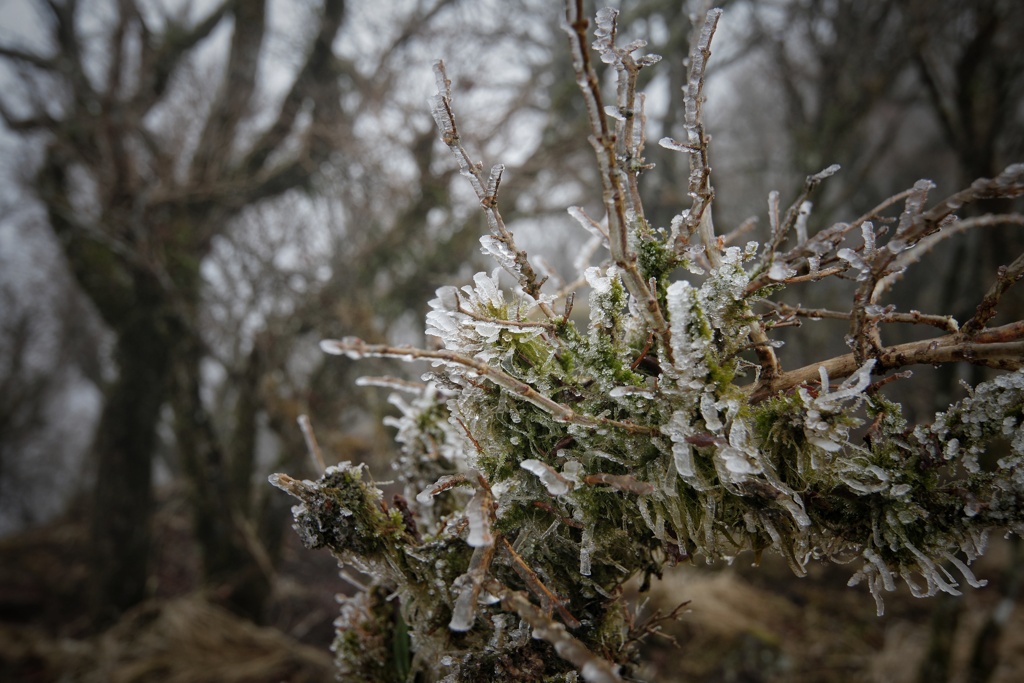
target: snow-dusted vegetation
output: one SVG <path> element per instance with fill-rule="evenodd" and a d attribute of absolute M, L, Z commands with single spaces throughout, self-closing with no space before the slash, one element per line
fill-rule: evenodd
<path fill-rule="evenodd" d="M 865 584 L 882 612 L 884 594 L 905 583 L 916 597 L 985 584 L 970 570 L 989 533 L 1024 530 L 1024 320 L 989 327 L 1002 296 L 1024 272 L 1024 256 L 1002 269 L 970 319 L 899 310 L 887 298 L 925 251 L 943 248 L 943 238 L 995 222 L 1023 223 L 1020 214 L 956 216 L 980 200 L 1024 195 L 1024 164 L 935 202 L 928 180 L 895 194 L 864 215 L 837 224 L 816 223 L 810 196 L 822 182 L 843 182 L 834 165 L 808 178 L 803 192 L 784 210 L 777 192 L 769 196 L 768 233 L 755 242 L 715 228 L 708 139 L 703 124 L 704 74 L 721 10 L 710 11 L 692 41 L 683 141 L 663 137 L 659 144 L 690 156 L 689 205 L 666 227 L 648 222 L 638 188 L 642 172 L 657 173 L 644 160 L 645 117 L 636 74 L 658 62 L 641 41 L 618 45 L 615 10 L 599 11 L 593 40 L 577 3 L 568 1 L 566 27 L 602 182 L 603 217 L 568 207 L 606 256 L 599 264 L 581 263 L 579 277 L 590 288 L 587 319 L 573 317 L 573 290 L 549 291 L 501 218 L 501 164 L 485 170 L 462 145 L 444 64 L 436 65 L 438 92 L 431 105 L 439 131 L 475 191 L 491 231 L 479 241 L 497 269 L 476 274 L 471 285 L 438 288 L 425 323 L 434 348 L 370 344 L 353 337 L 322 341 L 322 350 L 354 359 L 384 357 L 428 364 L 420 385 L 372 377 L 361 384 L 393 386 L 399 417 L 390 418 L 403 452 L 393 471 L 406 492 L 388 502 L 362 466 L 348 463 L 328 468 L 317 482 L 275 474 L 271 481 L 301 501 L 294 509 L 297 529 L 308 547 L 328 547 L 340 561 L 366 573 L 373 582 L 342 606 L 336 650 L 339 671 L 375 681 L 425 680 L 620 681 L 629 672 L 646 625 L 634 623 L 621 595 L 623 585 L 638 576 L 645 584 L 679 561 L 713 562 L 777 552 L 801 575 L 812 561 L 850 564 L 852 585 Z M 781 290 L 812 287 L 832 277 L 852 281 L 853 295 L 846 311 L 828 312 L 848 319 L 847 353 L 792 370 L 781 366 L 777 330 L 823 314 L 774 300 Z M 910 424 L 886 385 L 914 382 L 909 366 L 972 363 L 1001 371 L 922 424 Z M 937 332 L 918 341 L 886 345 L 884 330 L 895 323 L 932 326 Z M 590 41 L 598 59 L 615 72 L 615 101 L 606 107 Z"/>

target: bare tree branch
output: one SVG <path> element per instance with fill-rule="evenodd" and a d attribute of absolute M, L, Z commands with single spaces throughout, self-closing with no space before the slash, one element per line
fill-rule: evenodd
<path fill-rule="evenodd" d="M 998 303 L 1007 290 L 1024 276 L 1024 255 L 1020 255 L 1010 264 L 999 268 L 996 281 L 988 291 L 977 307 L 975 315 L 964 324 L 962 331 L 967 336 L 974 336 L 983 329 L 988 322 L 996 315 Z M 1024 225 L 1024 216 L 1020 222 Z"/>
<path fill-rule="evenodd" d="M 55 58 L 51 57 L 45 57 L 13 47 L 0 45 L 0 57 L 19 62 L 32 66 L 45 71 L 51 71 L 56 68 L 57 62 Z"/>
<path fill-rule="evenodd" d="M 138 19 L 142 32 L 140 69 L 141 79 L 134 104 L 143 113 L 147 113 L 161 101 L 170 82 L 170 77 L 183 59 L 198 43 L 208 37 L 235 4 L 237 0 L 223 0 L 220 4 L 213 8 L 205 18 L 190 28 L 179 25 L 175 19 L 168 15 L 163 18 L 168 28 L 161 32 L 158 43 L 153 44 L 152 35 L 142 19 L 142 14 L 136 7 L 134 14 Z"/>
<path fill-rule="evenodd" d="M 192 163 L 190 175 L 197 182 L 206 182 L 220 175 L 218 168 L 210 166 L 217 160 L 218 166 L 228 165 L 239 122 L 251 108 L 250 100 L 255 89 L 257 67 L 265 31 L 266 0 L 250 0 L 238 5 L 234 12 L 234 30 L 224 77 L 208 116 Z"/>

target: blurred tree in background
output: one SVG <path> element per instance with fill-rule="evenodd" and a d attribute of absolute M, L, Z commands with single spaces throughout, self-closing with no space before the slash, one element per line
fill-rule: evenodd
<path fill-rule="evenodd" d="M 318 362 L 300 349 L 304 333 L 341 327 L 379 338 L 421 300 L 423 271 L 444 275 L 464 261 L 477 232 L 463 230 L 470 216 L 453 215 L 447 198 L 450 173 L 434 173 L 434 131 L 410 80 L 410 63 L 460 36 L 539 52 L 532 61 L 545 64 L 549 45 L 477 20 L 458 2 L 413 3 L 376 13 L 330 0 L 324 3 L 223 2 L 202 11 L 141 3 L 30 3 L 41 32 L 30 40 L 5 39 L 0 54 L 7 65 L 10 87 L 0 109 L 8 130 L 21 136 L 25 189 L 41 201 L 75 282 L 111 339 L 111 380 L 103 382 L 102 411 L 91 450 L 95 481 L 92 495 L 93 607 L 102 622 L 139 601 L 146 593 L 154 459 L 160 449 L 159 426 L 168 425 L 175 455 L 167 463 L 189 482 L 192 513 L 206 584 L 227 590 L 226 603 L 254 618 L 261 610 L 286 513 L 260 509 L 271 503 L 260 486 L 253 496 L 261 424 L 278 436 L 285 459 L 301 452 L 295 417 L 306 411 L 330 421 L 347 412 L 343 378 L 319 376 Z M 502 127 L 537 96 L 522 73 L 490 85 L 506 98 L 492 125 Z M 28 318 L 11 319 L 11 381 L 15 381 Z M 22 413 L 34 404 L 9 391 Z M 45 382 L 20 382 L 39 396 Z M 26 425 L 45 428 L 39 418 L 17 417 Z"/>

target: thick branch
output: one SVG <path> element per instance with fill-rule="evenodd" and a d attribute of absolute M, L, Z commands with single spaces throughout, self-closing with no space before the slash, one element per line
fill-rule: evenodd
<path fill-rule="evenodd" d="M 237 0 L 224 0 L 206 16 L 207 17 L 190 28 L 177 25 L 173 17 L 168 16 L 164 18 L 168 28 L 162 34 L 162 42 L 156 46 L 151 45 L 149 38 L 151 34 L 141 19 L 143 13 L 135 12 L 139 17 L 143 35 L 140 71 L 142 81 L 136 96 L 142 112 L 147 112 L 159 102 L 170 82 L 170 77 L 181 61 L 190 50 L 201 41 L 208 37 L 230 9 L 235 5 Z"/>
<path fill-rule="evenodd" d="M 346 4 L 341 0 L 331 0 L 325 3 L 318 33 L 307 57 L 283 102 L 275 122 L 263 133 L 238 166 L 243 174 L 254 174 L 259 172 L 272 154 L 279 149 L 293 130 L 297 117 L 303 109 L 305 101 L 312 99 L 314 103 L 313 120 L 311 127 L 319 125 L 330 129 L 326 109 L 340 110 L 340 93 L 335 83 L 330 89 L 318 84 L 328 83 L 335 76 L 336 60 L 332 48 L 334 39 L 341 27 Z M 325 149 L 321 153 L 328 154 L 329 150 Z"/>
<path fill-rule="evenodd" d="M 906 343 L 879 349 L 876 356 L 875 372 L 879 372 L 917 364 L 940 364 L 964 362 L 1001 369 L 1013 370 L 1024 367 L 1024 322 L 1017 322 L 1008 325 L 983 331 L 968 339 L 963 334 L 953 334 L 938 338 Z M 780 374 L 772 382 L 746 387 L 751 393 L 750 400 L 754 402 L 762 400 L 781 392 L 786 392 L 802 384 L 815 382 L 819 376 L 819 368 L 824 367 L 831 378 L 842 378 L 853 374 L 861 365 L 855 354 L 851 353 Z"/>
<path fill-rule="evenodd" d="M 236 5 L 234 12 L 234 28 L 228 60 L 222 83 L 205 124 L 192 165 L 191 174 L 193 179 L 200 182 L 217 178 L 221 171 L 227 168 L 226 160 L 232 149 L 238 125 L 249 110 L 251 97 L 255 89 L 256 73 L 266 25 L 266 0 L 250 0 Z"/>

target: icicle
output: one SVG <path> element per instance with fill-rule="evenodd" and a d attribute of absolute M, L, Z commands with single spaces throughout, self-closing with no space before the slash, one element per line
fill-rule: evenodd
<path fill-rule="evenodd" d="M 469 581 L 458 581 L 468 577 L 464 575 L 455 580 L 452 587 L 460 591 L 453 607 L 451 619 L 449 623 L 449 630 L 463 632 L 471 630 L 475 619 L 477 595 L 473 591 Z"/>
<path fill-rule="evenodd" d="M 538 477 L 547 490 L 550 495 L 557 496 L 563 495 L 569 492 L 570 488 L 570 482 L 549 465 L 541 461 L 534 459 L 528 459 L 521 462 L 520 466 Z"/>
<path fill-rule="evenodd" d="M 567 211 L 583 228 L 592 235 L 599 238 L 607 244 L 608 237 L 606 229 L 588 216 L 582 208 L 578 206 L 570 206 Z"/>
<path fill-rule="evenodd" d="M 432 505 L 433 496 L 437 494 L 461 484 L 467 483 L 467 479 L 465 474 L 456 474 L 454 475 L 443 475 L 432 485 L 416 495 L 417 502 L 423 505 Z"/>
<path fill-rule="evenodd" d="M 584 275 L 587 282 L 592 288 L 596 294 L 606 294 L 611 291 L 612 284 L 611 277 L 603 274 L 601 268 L 595 266 L 586 269 Z"/>
<path fill-rule="evenodd" d="M 707 430 L 718 433 L 724 426 L 720 419 L 719 412 L 714 395 L 707 393 L 701 395 L 700 404 L 700 410 Z"/>
<path fill-rule="evenodd" d="M 343 347 L 350 346 L 352 342 L 357 342 L 362 341 L 354 337 L 345 337 L 340 340 L 336 340 L 326 339 L 319 342 L 320 349 L 324 352 L 331 355 L 344 355 L 353 360 L 360 360 L 365 355 L 353 349 Z"/>
<path fill-rule="evenodd" d="M 822 392 L 814 401 L 814 406 L 820 410 L 831 412 L 839 409 L 839 402 L 860 396 L 871 383 L 871 372 L 877 360 L 872 358 L 868 360 L 845 380 L 836 391 L 826 393 L 828 385 L 828 376 L 823 365 L 819 369 L 822 381 Z"/>
<path fill-rule="evenodd" d="M 680 142 L 670 137 L 662 137 L 658 143 L 660 147 L 674 151 L 688 153 L 695 153 L 699 148 L 687 143 Z"/>
<path fill-rule="evenodd" d="M 584 480 L 588 485 L 605 484 L 621 492 L 632 493 L 643 496 L 653 493 L 655 489 L 654 485 L 647 482 L 637 480 L 636 478 L 628 475 L 617 475 L 605 473 L 600 473 L 586 476 Z"/>
<path fill-rule="evenodd" d="M 781 497 L 779 501 L 780 506 L 787 510 L 791 515 L 796 523 L 801 527 L 806 528 L 812 526 L 812 521 L 802 506 L 796 501 L 791 498 L 785 497 Z"/>
<path fill-rule="evenodd" d="M 581 535 L 580 556 L 580 574 L 584 576 L 591 576 L 591 556 L 595 546 L 594 541 L 594 528 L 593 524 L 586 524 Z"/>
<path fill-rule="evenodd" d="M 814 204 L 810 201 L 804 201 L 800 206 L 795 224 L 795 228 L 798 244 L 803 245 L 808 241 L 808 234 L 807 223 Z"/>
<path fill-rule="evenodd" d="M 768 274 L 769 279 L 776 281 L 783 281 L 796 275 L 797 271 L 780 262 L 774 262 L 769 269 Z"/>
<path fill-rule="evenodd" d="M 493 545 L 494 539 L 491 533 L 491 507 L 492 497 L 481 487 L 474 495 L 467 505 L 465 511 L 466 517 L 469 523 L 469 534 L 467 540 L 468 545 L 478 548 Z"/>
<path fill-rule="evenodd" d="M 497 195 L 501 180 L 505 167 L 503 164 L 497 164 L 492 167 L 488 181 L 486 192 L 484 199 L 485 204 L 490 204 L 496 201 Z"/>
<path fill-rule="evenodd" d="M 895 585 L 892 573 L 881 557 L 870 548 L 865 548 L 862 552 L 862 556 L 872 564 L 876 570 L 886 591 L 891 592 L 895 591 Z"/>
<path fill-rule="evenodd" d="M 975 588 L 980 588 L 987 585 L 987 580 L 978 580 L 967 565 L 953 554 L 946 552 L 943 556 L 960 571 L 969 585 Z"/>
<path fill-rule="evenodd" d="M 864 256 L 870 258 L 875 251 L 875 242 L 876 242 L 873 223 L 870 221 L 866 221 L 861 225 L 862 238 L 864 242 Z"/>
<path fill-rule="evenodd" d="M 619 108 L 619 107 L 611 105 L 606 105 L 604 109 L 605 114 L 614 119 L 620 121 L 625 121 L 626 117 L 622 113 Z"/>
<path fill-rule="evenodd" d="M 911 193 L 907 198 L 894 237 L 901 240 L 913 224 L 914 220 L 923 210 L 929 191 L 937 186 L 932 181 L 925 179 L 921 179 L 916 182 Z"/>
<path fill-rule="evenodd" d="M 647 399 L 655 399 L 655 393 L 646 387 L 628 386 L 616 386 L 609 390 L 608 395 L 612 398 L 633 397 Z"/>
<path fill-rule="evenodd" d="M 515 255 L 507 245 L 490 235 L 484 235 L 479 238 L 482 253 L 491 257 L 500 265 L 503 270 L 518 278 L 520 271 L 519 265 L 515 262 Z"/>
<path fill-rule="evenodd" d="M 593 49 L 603 54 L 611 50 L 615 40 L 618 10 L 610 7 L 605 7 L 598 10 L 595 17 L 596 27 L 594 32 L 596 39 L 593 44 Z"/>
<path fill-rule="evenodd" d="M 839 249 L 836 254 L 839 258 L 844 260 L 851 264 L 860 273 L 857 278 L 860 281 L 867 279 L 870 268 L 860 255 L 852 249 L 848 248 Z"/>
<path fill-rule="evenodd" d="M 693 459 L 692 448 L 690 444 L 684 441 L 673 443 L 673 455 L 675 467 L 679 475 L 687 480 L 692 478 L 696 475 Z"/>

